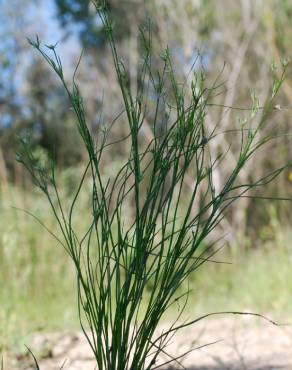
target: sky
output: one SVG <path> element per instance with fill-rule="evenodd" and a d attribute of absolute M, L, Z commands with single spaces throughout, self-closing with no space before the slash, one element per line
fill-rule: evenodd
<path fill-rule="evenodd" d="M 12 101 L 17 106 L 24 106 L 23 101 L 26 89 L 25 74 L 27 68 L 30 64 L 32 59 L 36 57 L 36 53 L 28 44 L 27 38 L 35 39 L 37 34 L 44 44 L 58 44 L 57 50 L 60 55 L 65 70 L 70 74 L 73 68 L 72 61 L 77 60 L 81 50 L 77 35 L 65 38 L 57 20 L 55 4 L 54 0 L 0 0 L 0 34 L 1 38 L 0 49 L 0 104 L 2 99 Z M 10 125 L 9 115 L 5 112 L 1 112 L 1 117 L 0 122 L 2 127 Z"/>

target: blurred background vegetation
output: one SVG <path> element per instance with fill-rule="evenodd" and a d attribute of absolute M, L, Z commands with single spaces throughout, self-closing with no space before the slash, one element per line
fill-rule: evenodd
<path fill-rule="evenodd" d="M 121 109 L 121 101 L 105 33 L 93 7 L 88 0 L 0 0 L 0 290 L 0 351 L 11 346 L 17 348 L 33 331 L 71 329 L 77 326 L 74 289 L 74 275 L 66 254 L 34 218 L 20 209 L 27 210 L 37 217 L 53 231 L 56 225 L 45 199 L 35 190 L 27 171 L 14 159 L 19 145 L 18 137 L 29 131 L 33 134 L 34 149 L 41 159 L 55 157 L 65 200 L 70 197 L 76 185 L 86 156 L 75 126 L 74 118 L 64 91 L 48 67 L 33 51 L 25 38 L 37 35 L 48 45 L 57 44 L 69 80 L 72 76 L 82 50 L 83 54 L 77 77 L 85 102 L 88 122 L 93 133 L 98 136 L 104 122 L 112 122 Z M 176 70 L 183 82 L 197 58 L 209 81 L 213 81 L 218 77 L 222 85 L 209 108 L 205 124 L 210 132 L 217 124 L 222 131 L 234 130 L 243 124 L 255 93 L 262 107 L 272 92 L 272 77 L 282 73 L 281 63 L 287 63 L 292 52 L 292 3 L 288 0 L 146 0 L 111 0 L 110 4 L 118 48 L 129 70 L 129 82 L 134 90 L 137 85 L 137 72 L 143 51 L 138 30 L 150 20 L 153 33 L 152 46 L 158 62 L 161 50 L 168 45 L 174 59 Z M 245 198 L 227 213 L 213 239 L 224 236 L 226 247 L 217 259 L 232 261 L 231 265 L 206 265 L 192 279 L 194 310 L 191 314 L 226 309 L 246 309 L 268 313 L 289 315 L 292 309 L 292 250 L 291 211 L 289 202 L 257 201 Z M 279 104 L 266 115 L 259 114 L 257 119 L 265 121 L 263 137 L 266 129 L 277 136 L 241 173 L 241 182 L 252 181 L 272 169 L 292 161 L 292 146 L 287 133 L 291 133 L 292 89 L 292 67 L 288 66 L 286 79 L 277 100 Z M 292 171 L 287 170 L 259 194 L 270 197 L 292 197 Z M 226 155 L 232 167 L 240 148 L 237 136 L 227 133 L 213 142 L 212 149 L 214 156 L 229 149 Z M 119 166 L 124 155 L 126 142 L 116 144 L 114 152 L 104 161 L 104 173 L 108 175 Z M 115 140 L 126 134 L 126 126 L 120 118 L 111 134 Z M 148 142 L 151 138 L 151 109 L 149 111 L 141 140 Z M 226 168 L 226 173 L 215 171 L 215 182 L 219 187 L 230 169 Z M 79 224 L 86 222 L 84 215 L 89 206 L 85 198 Z M 161 107 L 160 115 L 162 122 L 165 113 Z M 186 186 L 194 186 L 190 177 Z"/>

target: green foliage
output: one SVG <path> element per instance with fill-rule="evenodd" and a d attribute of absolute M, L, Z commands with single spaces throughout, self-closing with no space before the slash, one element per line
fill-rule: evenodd
<path fill-rule="evenodd" d="M 72 31 L 77 26 L 81 43 L 86 47 L 100 48 L 105 46 L 106 37 L 105 30 L 98 20 L 98 19 L 91 0 L 55 0 L 57 10 L 57 14 L 62 26 Z M 121 40 L 128 35 L 132 20 L 131 18 L 134 14 L 131 10 L 131 8 L 135 7 L 135 3 L 129 4 L 126 2 L 121 3 L 120 1 L 115 0 L 111 0 L 106 2 L 107 9 L 110 10 L 112 15 L 119 30 L 118 38 Z M 95 3 L 100 9 L 104 7 L 105 1 L 95 1 Z"/>
<path fill-rule="evenodd" d="M 114 150 L 116 143 L 109 141 L 109 133 L 115 122 L 103 127 L 97 143 L 87 125 L 83 101 L 74 75 L 71 87 L 65 80 L 61 61 L 54 46 L 43 48 L 38 38 L 30 42 L 53 69 L 63 85 L 76 116 L 76 125 L 87 153 L 87 165 L 69 205 L 62 199 L 54 165 L 46 167 L 34 157 L 29 141 L 22 140 L 22 150 L 18 158 L 30 172 L 36 185 L 46 196 L 58 225 L 60 236 L 50 231 L 63 247 L 72 260 L 76 273 L 79 316 L 82 328 L 95 356 L 98 369 L 140 369 L 154 369 L 160 352 L 164 352 L 169 340 L 177 330 L 212 314 L 207 314 L 184 324 L 178 323 L 188 300 L 190 289 L 177 296 L 179 290 L 193 272 L 210 259 L 216 251 L 207 242 L 231 205 L 244 196 L 252 197 L 251 190 L 265 186 L 287 167 L 282 167 L 252 182 L 239 183 L 239 175 L 248 161 L 255 157 L 258 150 L 270 140 L 270 136 L 258 137 L 264 121 L 253 127 L 253 119 L 259 108 L 257 104 L 251 109 L 250 124 L 234 132 L 241 140 L 238 158 L 223 185 L 218 188 L 213 179 L 214 169 L 224 165 L 226 153 L 213 157 L 211 147 L 212 142 L 220 133 L 216 129 L 209 133 L 205 126 L 206 111 L 217 88 L 217 82 L 206 88 L 204 73 L 194 70 L 190 91 L 186 93 L 188 85 L 177 81 L 169 49 L 162 53 L 162 69 L 158 70 L 152 65 L 151 40 L 151 29 L 142 33 L 145 51 L 139 74 L 140 83 L 136 94 L 131 90 L 125 65 L 118 55 L 113 34 L 113 24 L 107 13 L 99 9 L 99 14 L 109 41 L 123 101 L 123 113 L 128 125 L 128 135 L 122 139 L 130 145 L 126 161 L 113 177 L 102 176 L 102 162 L 106 152 Z M 148 90 L 150 86 L 155 92 L 155 113 L 163 102 L 167 108 L 167 119 L 162 130 L 156 113 L 150 126 L 153 137 L 146 146 L 141 143 L 141 131 L 146 123 L 144 119 L 148 106 Z M 156 338 L 154 333 L 164 314 L 182 301 L 175 323 Z M 90 195 L 90 206 L 86 214 L 80 213 L 78 205 L 83 191 Z M 187 176 L 192 176 L 193 188 L 186 194 L 185 181 Z M 82 232 L 79 227 L 80 217 L 89 222 Z M 273 105 L 271 99 L 263 109 L 269 111 Z M 283 79 L 283 76 L 277 82 L 276 93 Z M 170 84 L 170 91 L 165 89 L 166 84 Z M 134 205 L 129 213 L 129 203 Z M 147 298 L 150 283 L 151 289 Z"/>
<path fill-rule="evenodd" d="M 26 192 L 11 187 L 5 197 L 1 198 L 0 217 L 2 221 L 0 227 L 1 237 L 0 244 L 0 358 L 2 351 L 6 365 L 5 369 L 10 369 L 7 353 L 19 354 L 24 351 L 23 344 L 31 345 L 31 336 L 36 332 L 68 331 L 78 328 L 78 319 L 75 311 L 75 297 L 74 293 L 75 279 L 69 260 L 64 254 L 62 249 L 57 248 L 51 236 L 31 217 L 22 211 L 14 209 L 11 205 L 16 205 L 21 208 L 29 208 L 31 212 L 54 230 L 57 226 L 46 201 L 40 193 L 35 191 Z M 204 312 L 219 311 L 230 311 L 236 307 L 238 310 L 268 313 L 281 321 L 288 316 L 292 308 L 291 296 L 292 264 L 290 245 L 291 232 L 282 228 L 275 217 L 271 226 L 260 233 L 259 248 L 255 249 L 254 241 L 241 240 L 241 244 L 233 246 L 233 253 L 221 253 L 216 256 L 216 261 L 231 262 L 231 264 L 207 263 L 201 271 L 196 271 L 184 283 L 177 295 L 183 293 L 188 287 L 194 291 L 189 298 L 189 303 L 185 313 L 189 317 L 201 316 Z M 74 179 L 79 173 L 75 169 L 75 173 L 67 173 L 62 182 L 62 199 L 69 199 L 71 187 L 76 183 Z M 177 312 L 177 307 L 173 306 L 163 320 L 169 322 Z M 87 199 L 83 198 L 80 212 L 84 215 L 88 207 Z M 85 223 L 84 218 L 79 218 L 79 224 Z M 149 291 L 144 298 L 148 299 Z"/>

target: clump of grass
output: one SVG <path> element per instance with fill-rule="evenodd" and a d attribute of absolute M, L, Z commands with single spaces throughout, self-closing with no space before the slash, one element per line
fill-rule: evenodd
<path fill-rule="evenodd" d="M 157 363 L 159 354 L 167 353 L 166 346 L 177 330 L 210 315 L 206 315 L 182 324 L 178 323 L 189 299 L 190 289 L 178 295 L 179 290 L 190 275 L 203 264 L 211 260 L 216 251 L 213 246 L 208 246 L 207 240 L 224 216 L 229 207 L 243 196 L 251 196 L 249 191 L 256 187 L 263 186 L 275 178 L 284 168 L 279 169 L 252 183 L 240 184 L 237 177 L 248 160 L 252 159 L 269 138 L 259 139 L 262 122 L 253 128 L 252 119 L 259 108 L 256 102 L 251 111 L 251 123 L 234 132 L 241 135 L 241 145 L 237 161 L 222 187 L 218 188 L 213 180 L 214 169 L 218 166 L 224 166 L 224 153 L 214 159 L 210 153 L 210 143 L 220 132 L 208 132 L 204 126 L 208 105 L 217 86 L 217 81 L 209 88 L 205 86 L 205 77 L 202 71 L 194 71 L 191 86 L 177 81 L 169 49 L 161 54 L 162 69 L 156 71 L 152 64 L 151 31 L 142 33 L 145 52 L 139 73 L 138 90 L 133 94 L 126 68 L 116 49 L 113 33 L 113 27 L 106 9 L 97 7 L 108 36 L 123 102 L 123 114 L 128 125 L 129 135 L 121 139 L 129 142 L 128 157 L 114 176 L 107 179 L 102 174 L 102 160 L 106 152 L 115 149 L 115 143 L 110 141 L 109 134 L 113 124 L 104 125 L 96 142 L 87 125 L 83 101 L 74 75 L 71 87 L 65 80 L 61 61 L 54 46 L 43 47 L 38 39 L 29 42 L 37 49 L 60 78 L 76 116 L 77 127 L 88 155 L 88 162 L 71 203 L 67 208 L 60 195 L 54 164 L 45 167 L 33 156 L 29 140 L 22 139 L 22 150 L 18 158 L 26 167 L 31 174 L 35 184 L 46 196 L 57 221 L 60 234 L 50 231 L 72 259 L 76 272 L 79 319 L 84 333 L 93 351 L 98 369 L 134 370 L 159 368 L 163 365 Z M 155 92 L 156 101 L 151 128 L 153 137 L 146 146 L 141 143 L 142 132 L 148 107 L 148 89 Z M 86 230 L 81 235 L 78 225 L 79 218 L 86 217 L 78 212 L 78 201 L 86 182 L 90 184 L 90 207 L 86 216 L 89 221 Z M 174 306 L 179 307 L 177 317 L 173 324 L 160 335 L 155 336 L 155 332 L 164 314 Z M 162 126 L 158 113 L 161 103 L 168 110 Z M 186 176 L 193 179 L 193 188 L 187 192 L 185 185 Z M 275 83 L 275 89 L 279 89 L 283 77 Z M 263 109 L 269 110 L 272 105 L 272 98 Z M 169 355 L 169 362 L 178 361 Z M 133 205 L 131 213 L 129 204 Z"/>

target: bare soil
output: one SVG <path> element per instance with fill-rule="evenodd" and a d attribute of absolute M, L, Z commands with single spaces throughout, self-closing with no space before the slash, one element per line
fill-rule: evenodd
<path fill-rule="evenodd" d="M 179 356 L 186 352 L 193 351 L 180 360 L 180 365 L 174 362 L 165 366 L 164 369 L 176 369 L 185 368 L 189 370 L 292 370 L 292 325 L 276 326 L 259 319 L 259 320 L 249 317 L 229 318 L 206 320 L 179 332 L 167 348 L 167 352 L 173 356 Z M 63 370 L 95 370 L 95 363 L 90 348 L 82 333 L 72 332 L 70 333 L 52 333 L 48 334 L 36 333 L 29 346 L 38 359 L 41 370 L 59 370 L 63 364 Z M 34 369 L 31 357 L 27 355 L 19 355 L 8 369 L 23 370 Z M 165 354 L 159 360 L 158 365 L 171 359 Z M 160 329 L 161 330 L 168 325 L 164 324 Z"/>

